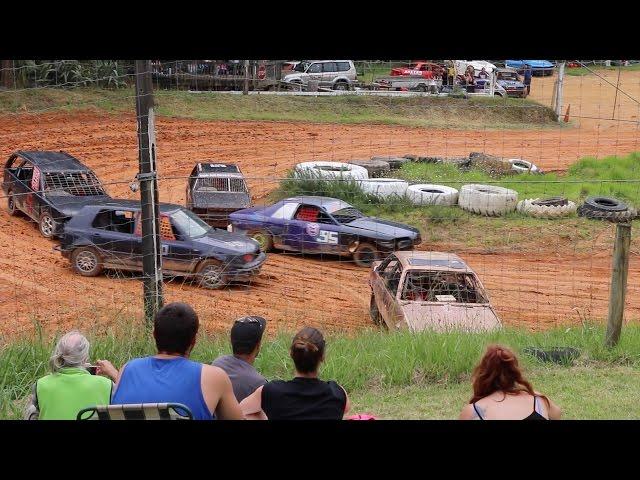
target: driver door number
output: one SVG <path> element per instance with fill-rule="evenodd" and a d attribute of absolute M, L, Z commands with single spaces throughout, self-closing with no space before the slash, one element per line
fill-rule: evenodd
<path fill-rule="evenodd" d="M 318 235 L 316 239 L 317 243 L 330 244 L 338 244 L 338 232 L 332 231 L 328 231 L 320 230 Z"/>

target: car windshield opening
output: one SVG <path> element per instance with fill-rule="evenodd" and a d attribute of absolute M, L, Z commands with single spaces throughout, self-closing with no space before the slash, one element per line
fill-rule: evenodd
<path fill-rule="evenodd" d="M 352 222 L 357 219 L 365 217 L 359 210 L 352 207 L 348 208 L 343 208 L 332 213 L 332 215 L 337 222 L 341 224 L 346 224 Z"/>
<path fill-rule="evenodd" d="M 203 177 L 205 178 L 200 178 L 195 182 L 194 191 L 212 193 L 247 193 L 248 191 L 244 179 L 240 178 L 218 177 Z"/>
<path fill-rule="evenodd" d="M 197 238 L 205 236 L 211 229 L 209 225 L 198 217 L 198 216 L 187 210 L 181 210 L 174 211 L 171 215 L 171 219 L 174 225 L 179 231 L 182 234 L 190 238 Z"/>
<path fill-rule="evenodd" d="M 409 271 L 406 276 L 401 297 L 402 300 L 425 302 L 442 302 L 483 304 L 488 302 L 488 298 L 473 274 L 447 271 Z"/>
<path fill-rule="evenodd" d="M 77 196 L 100 195 L 107 195 L 102 186 L 93 172 L 44 172 L 44 191 L 49 194 L 56 195 L 72 195 Z"/>
<path fill-rule="evenodd" d="M 292 69 L 295 71 L 304 73 L 310 64 L 309 62 L 300 62 Z"/>

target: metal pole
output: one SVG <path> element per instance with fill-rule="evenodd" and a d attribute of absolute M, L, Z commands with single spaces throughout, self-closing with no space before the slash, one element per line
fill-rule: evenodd
<path fill-rule="evenodd" d="M 629 262 L 631 231 L 631 224 L 616 224 L 616 236 L 613 254 L 613 259 L 608 320 L 605 343 L 609 347 L 615 346 L 618 342 L 620 337 L 623 319 L 627 281 Z"/>
<path fill-rule="evenodd" d="M 248 95 L 249 75 L 249 60 L 245 60 L 245 77 L 244 82 L 243 95 Z"/>
<path fill-rule="evenodd" d="M 139 152 L 139 173 L 137 177 L 140 183 L 141 201 L 141 216 L 143 259 L 143 294 L 145 319 L 147 327 L 152 325 L 154 315 L 163 305 L 162 289 L 161 250 L 159 216 L 159 202 L 156 169 L 156 148 L 154 114 L 154 104 L 150 60 L 136 60 L 135 68 L 136 78 L 136 106 Z"/>
<path fill-rule="evenodd" d="M 559 119 L 561 115 L 563 100 L 562 102 L 563 92 L 563 84 L 564 76 L 565 62 L 563 61 L 559 63 L 558 75 L 558 79 L 557 83 L 555 100 L 556 100 L 555 110 L 557 118 Z"/>

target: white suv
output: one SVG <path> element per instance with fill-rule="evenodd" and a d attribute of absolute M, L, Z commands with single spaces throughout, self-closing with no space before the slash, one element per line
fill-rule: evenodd
<path fill-rule="evenodd" d="M 283 81 L 287 83 L 297 83 L 303 85 L 307 85 L 310 80 L 317 80 L 320 87 L 328 87 L 337 90 L 349 90 L 351 86 L 357 79 L 357 73 L 353 61 L 349 60 L 320 60 L 318 61 L 303 61 L 297 64 L 291 73 L 285 76 Z"/>

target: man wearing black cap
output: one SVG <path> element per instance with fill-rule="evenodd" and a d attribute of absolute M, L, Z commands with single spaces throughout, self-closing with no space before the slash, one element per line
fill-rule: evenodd
<path fill-rule="evenodd" d="M 259 387 L 267 383 L 266 379 L 255 370 L 253 364 L 260 351 L 262 336 L 266 326 L 266 320 L 258 316 L 248 316 L 236 320 L 231 330 L 231 340 L 233 355 L 227 355 L 217 358 L 212 365 L 223 369 L 230 378 L 238 403 L 251 394 Z"/>

